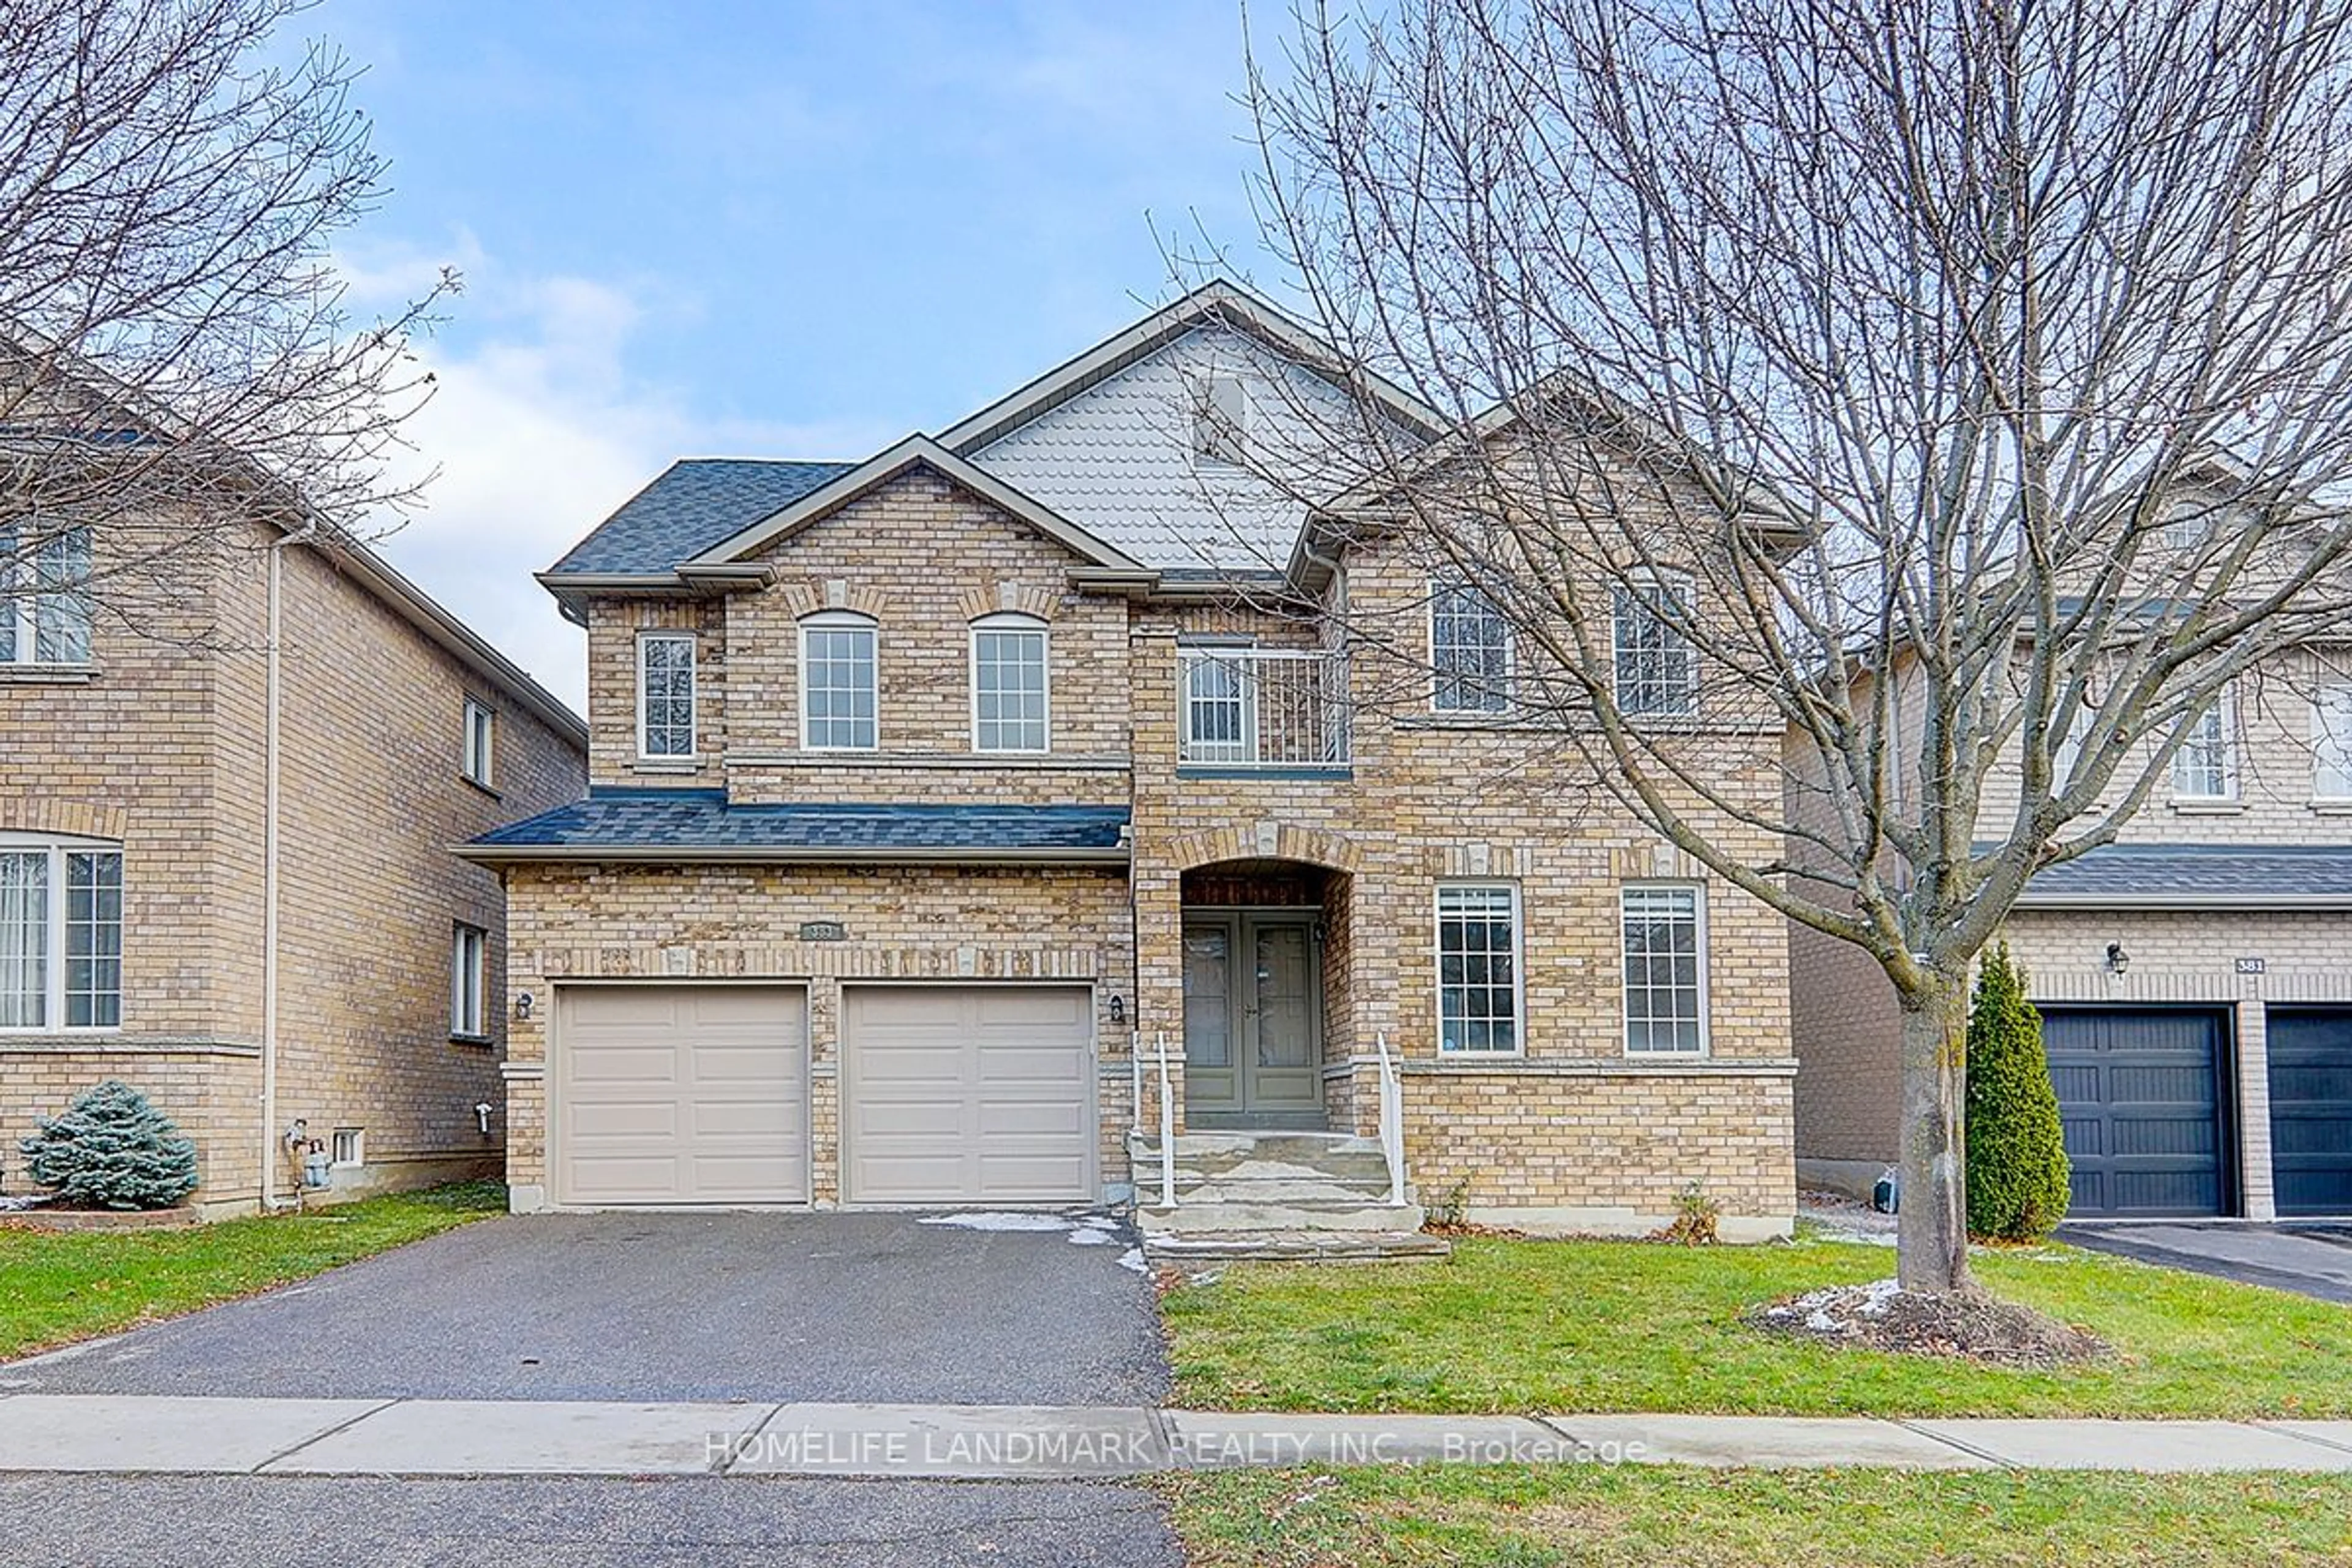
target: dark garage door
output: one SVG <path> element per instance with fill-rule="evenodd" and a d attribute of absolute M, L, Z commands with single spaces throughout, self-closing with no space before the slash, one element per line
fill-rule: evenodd
<path fill-rule="evenodd" d="M 2352 1008 L 2273 1009 L 2266 1011 L 2276 1207 L 2281 1215 L 2352 1215 Z"/>
<path fill-rule="evenodd" d="M 2073 1169 L 2071 1213 L 2076 1215 L 2211 1215 L 2224 1213 L 2227 1167 L 2220 1063 L 2227 1016 L 2210 1011 L 2093 1006 L 2044 1008 L 2044 1040 Z"/>

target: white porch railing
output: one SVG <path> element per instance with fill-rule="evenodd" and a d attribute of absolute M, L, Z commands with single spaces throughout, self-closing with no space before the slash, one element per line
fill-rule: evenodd
<path fill-rule="evenodd" d="M 1383 1033 L 1376 1036 L 1379 1068 L 1379 1141 L 1390 1179 L 1390 1205 L 1398 1208 L 1405 1205 L 1406 1172 L 1402 1081 Z"/>
<path fill-rule="evenodd" d="M 1156 1036 L 1158 1077 L 1160 1180 L 1160 1207 L 1168 1210 L 1175 1206 L 1174 1097 L 1166 1036 L 1163 1031 Z"/>
<path fill-rule="evenodd" d="M 1247 767 L 1339 767 L 1350 762 L 1349 670 L 1344 655 L 1317 651 L 1234 647 L 1184 650 L 1179 660 L 1179 763 Z"/>

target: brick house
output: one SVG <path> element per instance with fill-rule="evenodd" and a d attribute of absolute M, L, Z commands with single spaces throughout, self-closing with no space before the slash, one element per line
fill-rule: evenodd
<path fill-rule="evenodd" d="M 2255 1220 L 2352 1214 L 2352 665 L 2305 652 L 2241 679 L 2176 752 L 2168 782 L 2112 844 L 2035 878 L 2002 932 L 2030 973 L 2073 1167 L 2071 1212 L 2078 1217 L 2233 1216 Z M 1879 966 L 1858 950 L 1791 923 L 1790 969 L 1807 978 L 1792 995 L 1799 1172 L 1807 1184 L 1861 1193 L 1895 1159 L 1898 1119 L 1897 1008 Z M 1988 821 L 2007 821 L 2016 810 L 2017 769 L 1992 778 L 1983 809 Z"/>
<path fill-rule="evenodd" d="M 509 937 L 509 1178 L 518 1209 L 698 1205 L 993 1205 L 1126 1201 L 1248 1220 L 1251 1196 L 1297 1199 L 1288 1215 L 1344 1225 L 1350 1192 L 1395 1210 L 1405 1185 L 1485 1219 L 1558 1230 L 1647 1230 L 1696 1183 L 1722 1206 L 1727 1235 L 1785 1235 L 1793 1206 L 1785 940 L 1778 915 L 1713 880 L 1623 814 L 1511 707 L 1507 626 L 1375 529 L 1323 529 L 1234 461 L 1231 442 L 1283 439 L 1300 407 L 1340 395 L 1311 368 L 1329 356 L 1294 323 L 1231 285 L 1211 284 L 935 437 L 914 437 L 860 464 L 681 460 L 612 515 L 541 579 L 588 633 L 592 784 L 587 800 L 487 834 L 462 852 L 506 876 Z M 1778 798 L 1778 736 L 1693 712 L 1692 732 L 1735 787 Z M 1212 1192 L 1204 1172 L 1251 1163 L 1298 1182 Z M 1439 421 L 1394 393 L 1389 416 L 1427 439 Z M 1381 649 L 1435 646 L 1418 673 Z"/>
<path fill-rule="evenodd" d="M 337 1196 L 496 1171 L 505 1133 L 497 1066 L 502 1042 L 503 911 L 496 876 L 450 856 L 448 847 L 507 818 L 578 797 L 584 784 L 585 727 L 567 708 L 368 550 L 255 525 L 173 563 L 173 602 L 131 630 L 124 615 L 25 584 L 0 603 L 0 731 L 9 766 L 0 783 L 0 1164 L 22 1191 L 16 1140 L 91 1083 L 118 1077 L 145 1090 L 196 1142 L 201 1183 L 192 1201 L 213 1217 L 289 1195 L 300 1175 L 284 1136 L 296 1121 L 331 1154 Z M 86 529 L 57 535 L 41 549 L 106 553 L 114 541 Z"/>

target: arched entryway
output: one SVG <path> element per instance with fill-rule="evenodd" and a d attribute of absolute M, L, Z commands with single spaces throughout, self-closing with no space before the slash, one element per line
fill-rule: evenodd
<path fill-rule="evenodd" d="M 1243 858 L 1197 867 L 1181 873 L 1185 1124 L 1195 1129 L 1326 1129 L 1331 1122 L 1325 1068 L 1347 1062 L 1352 1019 L 1352 967 L 1348 929 L 1349 874 L 1333 867 L 1272 858 Z"/>

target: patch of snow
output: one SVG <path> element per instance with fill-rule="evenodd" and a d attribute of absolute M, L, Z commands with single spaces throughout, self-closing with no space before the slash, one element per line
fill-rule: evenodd
<path fill-rule="evenodd" d="M 1075 1228 L 1074 1222 L 1061 1215 L 1023 1212 L 971 1212 L 927 1216 L 919 1221 L 921 1225 L 960 1228 L 986 1232 L 1066 1232 Z"/>
<path fill-rule="evenodd" d="M 1141 1247 L 1129 1247 L 1117 1260 L 1119 1266 L 1139 1274 L 1146 1273 L 1148 1268 Z"/>
<path fill-rule="evenodd" d="M 1081 1226 L 1068 1233 L 1066 1238 L 1070 1244 L 1084 1246 L 1100 1246 L 1113 1244 L 1117 1238 L 1107 1230 Z"/>
<path fill-rule="evenodd" d="M 1839 1333 L 1847 1330 L 1843 1316 L 1885 1317 L 1901 1289 L 1898 1280 L 1887 1278 L 1861 1287 L 1839 1286 L 1821 1289 L 1769 1310 L 1768 1315 L 1777 1320 L 1801 1318 L 1807 1330 L 1819 1333 Z"/>
<path fill-rule="evenodd" d="M 17 1194 L 14 1195 L 0 1195 L 0 1213 L 14 1212 L 27 1210 L 39 1206 L 47 1201 L 47 1194 Z"/>
<path fill-rule="evenodd" d="M 1088 1215 L 1080 1217 L 1076 1223 L 1083 1228 L 1108 1231 L 1117 1229 L 1120 1222 L 1117 1217 L 1104 1215 Z"/>

